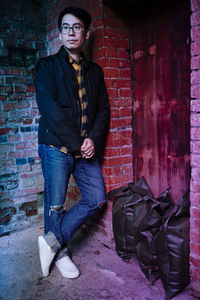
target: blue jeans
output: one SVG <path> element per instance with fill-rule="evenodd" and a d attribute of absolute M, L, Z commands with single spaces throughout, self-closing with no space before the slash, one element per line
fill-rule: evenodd
<path fill-rule="evenodd" d="M 41 159 L 42 170 L 45 182 L 44 191 L 44 230 L 46 235 L 49 231 L 53 233 L 62 246 L 68 243 L 72 236 L 80 227 L 84 223 L 93 215 L 99 211 L 104 205 L 106 201 L 105 191 L 102 173 L 97 159 L 93 158 L 89 159 L 75 158 L 70 154 L 65 154 L 58 150 L 43 144 L 39 144 L 39 155 Z M 65 200 L 69 179 L 72 173 L 81 192 L 81 198 L 79 202 L 68 211 L 65 210 Z"/>

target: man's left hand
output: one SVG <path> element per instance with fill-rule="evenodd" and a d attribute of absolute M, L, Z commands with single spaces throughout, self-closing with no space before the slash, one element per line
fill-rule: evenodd
<path fill-rule="evenodd" d="M 94 157 L 95 151 L 95 146 L 93 141 L 89 138 L 85 138 L 85 139 L 80 149 L 81 150 L 81 154 L 82 158 L 86 158 L 87 159 L 92 157 L 93 155 Z"/>

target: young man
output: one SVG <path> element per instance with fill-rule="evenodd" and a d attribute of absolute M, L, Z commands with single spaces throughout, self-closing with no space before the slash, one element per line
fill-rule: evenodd
<path fill-rule="evenodd" d="M 40 120 L 38 137 L 39 145 L 39 152 L 45 184 L 44 193 L 44 220 L 45 226 L 44 235 L 38 237 L 40 262 L 43 276 L 49 276 L 49 268 L 53 260 L 63 276 L 69 278 L 79 277 L 79 271 L 68 255 L 67 244 L 77 229 L 93 215 L 103 208 L 106 201 L 103 179 L 99 164 L 95 154 L 98 150 L 102 139 L 105 135 L 109 121 L 109 104 L 102 70 L 97 64 L 87 61 L 82 52 L 82 48 L 85 42 L 89 37 L 89 27 L 91 20 L 90 14 L 85 10 L 75 7 L 67 7 L 59 14 L 58 25 L 60 32 L 60 39 L 63 44 L 57 54 L 41 59 L 36 68 L 36 98 L 41 116 Z M 65 211 L 65 199 L 69 178 L 72 173 L 81 191 L 81 200 L 69 211 Z"/>

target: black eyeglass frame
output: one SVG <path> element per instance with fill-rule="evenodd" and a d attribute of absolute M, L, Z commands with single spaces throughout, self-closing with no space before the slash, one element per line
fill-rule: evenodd
<path fill-rule="evenodd" d="M 83 28 L 85 27 L 80 24 L 74 24 L 73 26 L 69 26 L 64 24 L 64 26 L 63 24 L 60 28 L 60 32 L 61 32 L 63 33 L 63 28 L 65 27 L 69 28 L 68 29 L 66 33 L 65 31 L 64 34 L 69 34 L 71 30 L 75 33 L 80 33 L 82 28 Z"/>

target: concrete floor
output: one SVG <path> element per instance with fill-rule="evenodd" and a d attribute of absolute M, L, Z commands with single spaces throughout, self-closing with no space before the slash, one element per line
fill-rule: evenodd
<path fill-rule="evenodd" d="M 75 235 L 71 246 L 73 255 L 73 260 L 79 268 L 81 272 L 81 277 L 72 280 L 63 278 L 56 267 L 53 265 L 50 275 L 46 278 L 42 278 L 40 268 L 37 244 L 37 238 L 43 231 L 42 225 L 37 223 L 37 226 L 31 227 L 19 232 L 0 238 L 0 299 L 3 300 L 90 300 L 102 300 L 106 299 L 113 300 L 164 300 L 165 296 L 161 281 L 157 280 L 155 285 L 151 286 L 141 271 L 135 259 L 128 263 L 123 262 L 117 255 L 113 247 L 104 244 L 95 236 L 86 237 L 80 232 Z M 195 298 L 189 295 L 188 287 L 187 289 L 172 299 L 177 300 L 194 300 Z"/>

